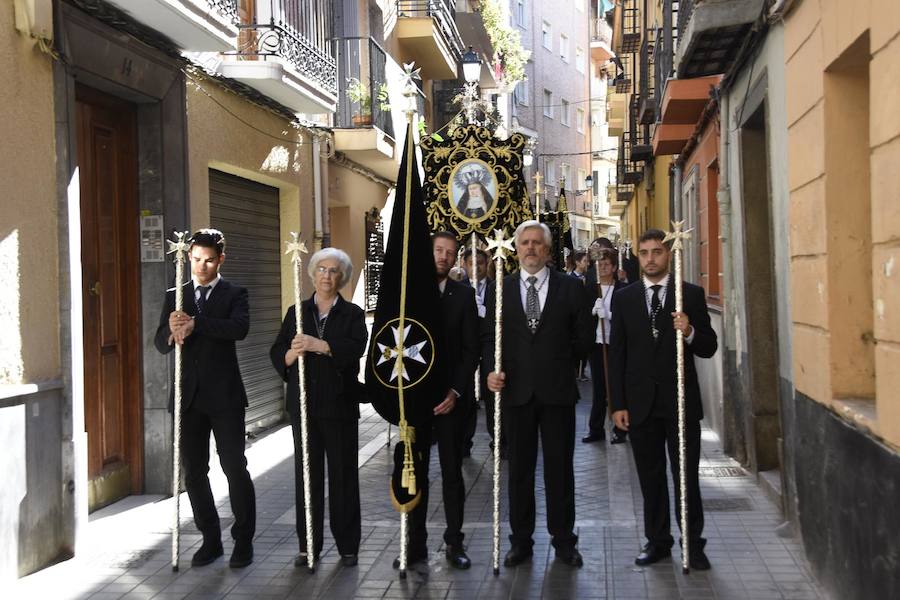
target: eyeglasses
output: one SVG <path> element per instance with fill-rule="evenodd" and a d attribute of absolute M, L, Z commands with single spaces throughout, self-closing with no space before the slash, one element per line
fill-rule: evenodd
<path fill-rule="evenodd" d="M 340 269 L 332 267 L 317 266 L 316 271 L 317 273 L 323 275 L 328 274 L 332 276 L 336 276 L 340 274 Z"/>

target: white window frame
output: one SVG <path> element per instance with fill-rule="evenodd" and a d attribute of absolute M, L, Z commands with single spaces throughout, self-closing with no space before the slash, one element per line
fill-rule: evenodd
<path fill-rule="evenodd" d="M 554 118 L 553 103 L 553 95 L 550 90 L 544 89 L 543 92 L 543 116 L 553 119 Z"/>
<path fill-rule="evenodd" d="M 583 74 L 585 73 L 586 66 L 585 53 L 583 49 L 578 45 L 575 50 L 575 64 L 577 71 Z"/>
<path fill-rule="evenodd" d="M 569 63 L 569 37 L 565 34 L 560 33 L 560 58 L 565 62 Z"/>
<path fill-rule="evenodd" d="M 525 106 L 529 106 L 530 102 L 530 89 L 529 80 L 527 76 L 517 84 L 516 88 L 519 92 L 520 96 L 518 101 L 521 105 Z"/>
<path fill-rule="evenodd" d="M 576 122 L 576 129 L 578 133 L 584 133 L 585 131 L 584 123 L 585 119 L 585 112 L 583 108 L 576 108 L 575 114 Z"/>
<path fill-rule="evenodd" d="M 544 21 L 542 23 L 542 44 L 545 49 L 552 51 L 552 42 L 553 38 L 552 33 L 552 26 L 548 22 Z"/>
<path fill-rule="evenodd" d="M 560 120 L 561 124 L 568 127 L 571 125 L 570 120 L 570 104 L 566 99 L 561 99 L 560 104 Z"/>
<path fill-rule="evenodd" d="M 565 185 L 565 189 L 569 190 L 572 189 L 571 172 L 571 167 L 568 163 L 562 162 L 560 169 L 560 178 L 563 179 Z"/>
<path fill-rule="evenodd" d="M 517 0 L 516 11 L 516 21 L 518 26 L 524 29 L 526 28 L 526 0 Z"/>
<path fill-rule="evenodd" d="M 699 165 L 695 164 L 684 180 L 681 199 L 682 205 L 682 214 L 685 218 L 684 230 L 692 230 L 699 231 L 698 221 L 699 199 Z M 698 243 L 687 243 L 683 252 L 684 262 L 683 276 L 686 281 L 699 284 L 699 267 L 700 269 Z"/>

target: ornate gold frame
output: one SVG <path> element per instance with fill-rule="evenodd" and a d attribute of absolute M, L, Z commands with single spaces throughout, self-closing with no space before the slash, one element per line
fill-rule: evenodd
<path fill-rule="evenodd" d="M 424 190 L 426 198 L 426 215 L 430 231 L 453 231 L 461 241 L 474 232 L 486 238 L 494 229 L 504 229 L 510 235 L 520 223 L 533 217 L 523 173 L 522 157 L 526 138 L 517 132 L 504 141 L 494 138 L 491 131 L 486 128 L 471 125 L 457 128 L 449 139 L 438 141 L 430 137 L 422 140 L 423 164 L 425 173 Z M 477 159 L 485 164 L 497 182 L 497 197 L 491 210 L 478 220 L 463 216 L 456 208 L 451 197 L 453 176 L 461 164 L 472 159 Z"/>

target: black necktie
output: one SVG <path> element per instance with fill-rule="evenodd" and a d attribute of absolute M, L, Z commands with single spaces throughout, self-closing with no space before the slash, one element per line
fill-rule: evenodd
<path fill-rule="evenodd" d="M 653 293 L 651 301 L 651 324 L 654 338 L 658 337 L 657 316 L 660 310 L 661 304 L 659 296 L 659 293 L 662 288 L 661 284 L 650 286 Z"/>
<path fill-rule="evenodd" d="M 528 325 L 532 333 L 536 332 L 540 319 L 540 310 L 539 295 L 535 285 L 538 279 L 534 276 L 529 276 L 527 279 L 528 284 L 526 298 L 526 317 Z"/>
<path fill-rule="evenodd" d="M 212 286 L 199 286 L 198 289 L 200 293 L 199 296 L 195 296 L 195 303 L 197 308 L 198 314 L 203 314 L 207 298 L 207 295 Z"/>

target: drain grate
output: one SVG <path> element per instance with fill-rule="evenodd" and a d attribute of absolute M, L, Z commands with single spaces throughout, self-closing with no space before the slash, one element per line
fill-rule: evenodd
<path fill-rule="evenodd" d="M 133 569 L 139 568 L 145 564 L 157 554 L 159 553 L 160 549 L 149 549 L 132 552 L 118 558 L 109 565 L 114 568 Z"/>
<path fill-rule="evenodd" d="M 753 504 L 746 498 L 712 498 L 708 499 L 703 499 L 703 511 L 728 512 L 736 512 L 753 511 Z"/>
<path fill-rule="evenodd" d="M 699 476 L 702 477 L 716 478 L 733 477 L 745 477 L 746 473 L 741 467 L 701 467 L 699 470 Z"/>

